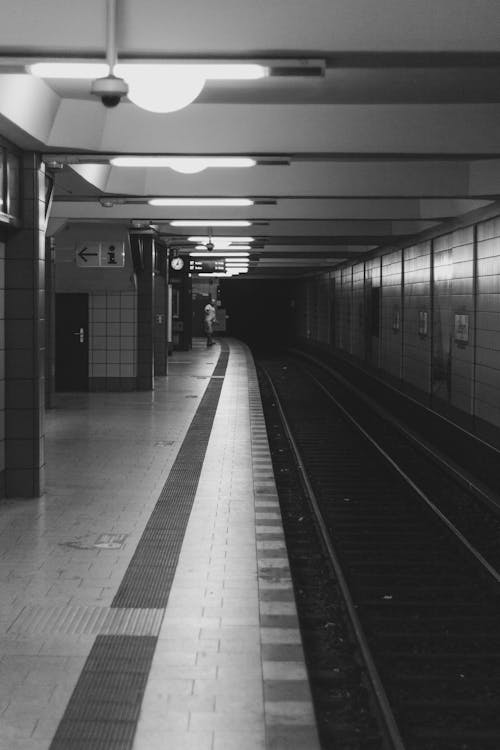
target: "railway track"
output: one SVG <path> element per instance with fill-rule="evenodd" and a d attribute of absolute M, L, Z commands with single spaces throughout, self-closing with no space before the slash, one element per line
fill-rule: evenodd
<path fill-rule="evenodd" d="M 499 520 L 492 493 L 486 492 L 493 504 L 486 504 L 481 490 L 440 465 L 428 448 L 420 449 L 374 406 L 354 393 L 347 383 L 332 378 L 323 368 L 291 358 L 260 362 L 273 386 L 262 380 L 263 397 L 278 488 L 284 503 L 284 518 L 292 569 L 298 570 L 297 596 L 300 616 L 305 620 L 305 644 L 324 748 L 405 748 L 409 750 L 497 750 L 500 746 L 500 673 Z M 319 558 L 318 532 L 326 557 Z M 292 446 L 284 439 L 288 430 L 293 437 Z M 345 673 L 347 688 L 336 678 Z M 352 610 L 346 625 L 342 612 Z M 313 500 L 307 511 L 305 495 Z"/>

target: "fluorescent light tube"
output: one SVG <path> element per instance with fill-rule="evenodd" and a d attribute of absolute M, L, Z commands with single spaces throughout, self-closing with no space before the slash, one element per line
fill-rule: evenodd
<path fill-rule="evenodd" d="M 247 252 L 231 252 L 230 256 L 227 252 L 218 251 L 220 252 L 214 251 L 210 252 L 206 251 L 204 252 L 189 252 L 189 256 L 192 257 L 215 258 L 213 257 L 222 258 L 247 258 L 250 254 Z"/>
<path fill-rule="evenodd" d="M 181 206 L 204 207 L 223 206 L 238 207 L 249 206 L 253 205 L 253 201 L 246 198 L 153 198 L 148 201 L 149 205 L 156 206 Z"/>
<path fill-rule="evenodd" d="M 34 63 L 28 66 L 29 71 L 34 75 L 41 78 L 91 79 L 106 77 L 109 73 L 109 65 L 105 63 L 99 63 L 69 62 L 42 62 Z"/>
<path fill-rule="evenodd" d="M 243 236 L 240 237 L 236 236 L 226 236 L 228 237 L 220 236 L 213 237 L 203 236 L 188 236 L 188 241 L 199 243 L 204 243 L 210 241 L 215 245 L 218 243 L 228 244 L 243 243 L 248 243 L 253 241 L 255 239 L 253 237 Z"/>
<path fill-rule="evenodd" d="M 172 226 L 181 227 L 243 227 L 250 226 L 253 222 L 246 220 L 181 220 L 173 220 L 168 223 Z"/>

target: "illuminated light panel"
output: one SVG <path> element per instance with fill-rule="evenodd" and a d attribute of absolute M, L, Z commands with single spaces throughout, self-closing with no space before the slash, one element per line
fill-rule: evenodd
<path fill-rule="evenodd" d="M 210 167 L 223 168 L 248 168 L 256 165 L 256 160 L 245 157 L 159 157 L 125 156 L 123 157 L 113 157 L 110 162 L 113 166 L 122 167 L 153 167 L 151 168 L 165 167 L 170 168 L 178 172 L 188 174 L 199 173 Z"/>
<path fill-rule="evenodd" d="M 235 276 L 247 272 L 246 268 L 245 270 L 232 271 L 220 272 L 200 272 L 195 275 L 199 276 L 226 277 Z"/>
<path fill-rule="evenodd" d="M 242 63 L 234 64 L 226 63 L 224 64 L 207 64 L 199 67 L 203 69 L 206 79 L 217 80 L 257 80 L 268 76 L 270 72 L 268 67 L 256 64 Z"/>
<path fill-rule="evenodd" d="M 28 66 L 28 70 L 34 75 L 41 78 L 89 79 L 104 77 L 109 74 L 109 65 L 105 63 L 49 62 L 38 62 Z"/>
<path fill-rule="evenodd" d="M 222 244 L 247 243 L 254 241 L 254 237 L 243 236 L 239 237 L 235 236 L 219 237 L 197 236 L 191 236 L 187 238 L 189 242 L 204 243 L 211 241 L 215 245 L 219 243 Z"/>
<path fill-rule="evenodd" d="M 208 221 L 200 220 L 173 220 L 168 223 L 172 226 L 183 227 L 208 227 L 206 226 L 215 227 L 241 227 L 250 226 L 253 222 L 246 220 L 206 220 Z"/>
<path fill-rule="evenodd" d="M 246 198 L 153 198 L 148 201 L 149 205 L 156 206 L 174 206 L 197 207 L 212 207 L 217 206 L 236 207 L 253 206 L 253 201 Z"/>
<path fill-rule="evenodd" d="M 115 74 L 122 77 L 135 74 L 139 69 L 145 75 L 158 72 L 173 72 L 179 75 L 185 72 L 189 72 L 207 80 L 256 80 L 269 76 L 269 67 L 256 64 L 244 63 L 210 63 L 206 64 L 196 63 L 119 63 L 114 66 Z M 40 77 L 77 78 L 91 78 L 108 75 L 109 70 L 108 63 L 90 62 L 73 62 L 69 60 L 54 62 L 37 62 L 28 66 L 30 72 Z"/>
<path fill-rule="evenodd" d="M 214 257 L 235 258 L 248 258 L 249 254 L 248 252 L 233 252 L 229 255 L 225 252 L 219 252 L 215 251 L 211 252 L 206 251 L 204 252 L 190 252 L 188 257 L 202 257 L 209 258 Z"/>
<path fill-rule="evenodd" d="M 214 243 L 214 250 L 219 251 L 232 251 L 235 249 L 240 250 L 244 250 L 248 251 L 254 249 L 250 245 L 238 244 L 233 246 L 227 243 Z M 196 250 L 206 250 L 206 244 L 195 245 Z"/>
<path fill-rule="evenodd" d="M 257 80 L 269 76 L 270 71 L 268 67 L 262 65 L 250 63 L 177 63 L 173 62 L 157 63 L 119 63 L 115 65 L 115 74 L 125 78 L 134 75 L 138 72 L 142 72 L 143 76 L 170 73 L 183 77 L 188 74 L 199 79 L 205 80 Z"/>

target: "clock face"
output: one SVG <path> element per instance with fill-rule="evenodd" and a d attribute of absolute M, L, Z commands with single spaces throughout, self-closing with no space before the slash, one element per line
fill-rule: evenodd
<path fill-rule="evenodd" d="M 171 261 L 171 266 L 173 270 L 182 270 L 184 263 L 183 259 L 180 257 L 174 257 Z"/>

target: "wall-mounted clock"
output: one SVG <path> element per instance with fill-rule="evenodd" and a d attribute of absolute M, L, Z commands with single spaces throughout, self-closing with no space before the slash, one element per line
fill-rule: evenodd
<path fill-rule="evenodd" d="M 184 266 L 184 261 L 181 257 L 177 256 L 173 258 L 172 257 L 170 264 L 172 269 L 178 271 L 182 270 Z"/>

